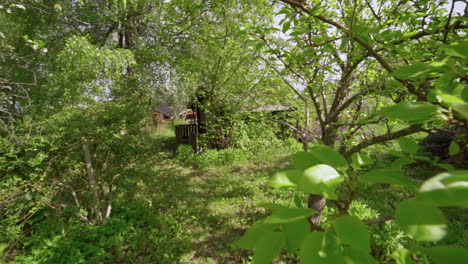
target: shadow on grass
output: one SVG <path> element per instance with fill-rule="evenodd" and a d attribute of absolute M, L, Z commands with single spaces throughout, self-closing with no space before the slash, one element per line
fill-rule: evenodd
<path fill-rule="evenodd" d="M 172 252 L 165 252 L 171 257 L 149 256 L 144 260 L 158 261 L 156 263 L 243 263 L 252 252 L 237 248 L 235 242 L 252 224 L 265 216 L 267 211 L 256 207 L 257 203 L 268 202 L 282 196 L 277 193 L 272 195 L 275 191 L 265 186 L 265 182 L 272 172 L 278 169 L 278 164 L 264 163 L 260 168 L 256 165 L 242 168 L 232 168 L 201 170 L 185 167 L 171 158 L 168 152 L 175 151 L 166 145 L 173 144 L 171 140 L 166 139 L 158 143 L 158 149 L 166 150 L 166 154 L 149 161 L 146 167 L 136 168 L 132 178 L 129 182 L 132 186 L 127 189 L 132 191 L 124 193 L 123 200 L 147 206 L 145 210 L 164 219 L 163 224 L 175 226 L 170 230 L 160 229 L 169 232 L 165 245 Z M 162 246 L 155 243 L 151 246 L 158 247 Z M 279 160 L 281 164 L 285 160 Z"/>
<path fill-rule="evenodd" d="M 36 253 L 19 264 L 39 260 L 40 263 L 200 263 L 244 263 L 253 252 L 236 248 L 234 242 L 255 222 L 265 216 L 265 210 L 257 207 L 257 204 L 277 199 L 282 196 L 264 185 L 266 180 L 278 166 L 263 162 L 260 166 L 256 164 L 232 168 L 214 168 L 207 170 L 200 170 L 186 167 L 174 160 L 175 148 L 175 139 L 169 136 L 152 138 L 148 135 L 127 166 L 121 169 L 115 192 L 114 207 L 109 222 L 101 226 L 87 226 L 81 223 L 73 216 L 63 222 L 52 220 L 41 220 L 31 241 L 31 249 Z M 47 219 L 47 215 L 42 218 Z"/>
<path fill-rule="evenodd" d="M 233 253 L 238 255 L 231 245 L 240 235 L 240 230 L 232 227 L 232 217 L 234 212 L 235 218 L 252 218 L 245 215 L 240 215 L 248 212 L 240 212 L 228 202 L 223 201 L 230 200 L 252 198 L 253 194 L 249 188 L 239 184 L 234 185 L 229 181 L 224 181 L 217 177 L 207 177 L 204 172 L 178 167 L 171 164 L 159 164 L 157 175 L 145 175 L 134 189 L 139 191 L 126 194 L 125 200 L 147 205 L 146 209 L 155 215 L 159 215 L 177 228 L 168 231 L 173 235 L 169 240 L 165 241 L 166 245 L 171 244 L 179 246 L 175 252 L 170 252 L 171 261 L 180 262 L 193 263 L 200 259 L 202 264 L 207 258 L 212 259 L 217 263 L 228 263 L 225 257 L 232 258 Z M 162 263 L 166 262 L 165 258 L 157 259 Z M 238 258 L 233 263 L 239 263 Z"/>

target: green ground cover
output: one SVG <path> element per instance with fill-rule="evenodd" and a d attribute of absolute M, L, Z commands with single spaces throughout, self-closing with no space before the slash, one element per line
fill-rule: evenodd
<path fill-rule="evenodd" d="M 183 160 L 176 149 L 174 136 L 170 129 L 155 133 L 149 133 L 143 136 L 139 151 L 133 158 L 133 162 L 120 172 L 126 176 L 126 181 L 115 200 L 113 213 L 108 223 L 101 226 L 89 226 L 72 217 L 60 220 L 44 210 L 34 216 L 29 227 L 30 233 L 22 242 L 22 249 L 9 253 L 8 259 L 15 263 L 198 263 L 252 263 L 253 251 L 238 248 L 236 241 L 257 221 L 265 217 L 270 212 L 258 205 L 266 203 L 294 204 L 294 193 L 290 190 L 269 188 L 266 184 L 271 175 L 279 169 L 288 167 L 288 157 L 295 147 L 288 147 L 272 150 L 277 155 L 250 155 L 248 159 L 236 160 L 224 165 L 214 162 L 201 168 L 193 167 L 186 156 Z M 363 185 L 360 191 L 364 196 L 352 203 L 349 212 L 364 221 L 388 214 L 399 200 L 408 196 L 407 190 L 383 185 L 378 188 Z M 372 254 L 381 263 L 392 263 L 391 256 L 394 251 L 404 246 L 408 246 L 409 240 L 394 222 L 368 226 L 372 231 Z M 466 247 L 468 243 L 466 225 L 468 218 L 465 210 L 446 210 L 452 216 L 451 231 L 442 243 Z M 296 254 L 283 253 L 274 263 L 299 263 Z M 324 212 L 324 226 L 332 215 L 336 215 L 337 208 L 332 203 Z M 388 157 L 382 156 L 376 166 L 384 166 Z M 430 263 L 421 255 L 421 263 Z M 306 200 L 305 194 L 302 203 Z"/>

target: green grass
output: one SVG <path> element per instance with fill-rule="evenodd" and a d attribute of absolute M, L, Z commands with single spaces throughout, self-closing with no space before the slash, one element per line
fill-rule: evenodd
<path fill-rule="evenodd" d="M 276 170 L 287 167 L 287 156 L 291 153 L 286 150 L 272 150 L 268 153 L 250 157 L 248 161 L 226 165 L 217 165 L 199 169 L 177 160 L 173 132 L 167 129 L 156 133 L 143 133 L 140 150 L 132 159 L 131 165 L 121 170 L 123 176 L 110 221 L 102 226 L 86 226 L 73 217 L 56 218 L 44 209 L 32 219 L 31 232 L 21 249 L 10 253 L 10 261 L 16 254 L 15 263 L 108 263 L 233 263 L 250 263 L 254 252 L 237 248 L 235 244 L 239 237 L 257 221 L 265 217 L 269 213 L 258 205 L 262 203 L 272 202 L 293 205 L 292 190 L 277 190 L 266 186 L 267 181 Z M 370 219 L 393 213 L 396 204 L 410 193 L 403 188 L 391 188 L 385 185 L 375 186 L 363 184 L 350 208 L 350 213 L 362 219 Z M 384 224 L 372 226 L 372 252 L 380 263 L 391 263 L 391 253 L 402 246 L 406 246 L 408 239 L 393 221 Z M 451 219 L 449 236 L 442 243 L 467 247 L 466 223 L 468 218 L 465 210 L 446 210 Z M 294 254 L 284 254 L 274 263 L 298 263 Z M 324 225 L 332 215 L 338 212 L 331 201 L 324 213 Z M 378 166 L 385 166 L 386 156 L 379 161 Z"/>
<path fill-rule="evenodd" d="M 31 228 L 32 234 L 25 239 L 22 250 L 10 253 L 9 259 L 14 259 L 16 263 L 75 263 L 247 263 L 253 253 L 236 247 L 235 242 L 254 222 L 264 217 L 267 213 L 264 209 L 256 206 L 261 203 L 270 202 L 292 203 L 290 191 L 278 191 L 266 186 L 266 182 L 274 171 L 284 163 L 282 157 L 287 154 L 279 155 L 267 162 L 263 160 L 250 161 L 235 165 L 210 167 L 205 169 L 195 169 L 175 159 L 175 144 L 173 132 L 163 131 L 143 136 L 139 153 L 132 157 L 131 165 L 121 170 L 121 179 L 114 202 L 114 208 L 109 222 L 102 226 L 86 226 L 73 217 L 61 219 L 44 210 L 35 216 Z"/>
<path fill-rule="evenodd" d="M 278 201 L 285 203 L 291 203 L 289 191 L 280 191 L 269 188 L 265 184 L 271 174 L 282 162 L 281 157 L 271 160 L 269 166 L 261 161 L 257 163 L 243 163 L 238 166 L 218 166 L 205 169 L 194 169 L 170 157 L 172 150 L 166 144 L 172 140 L 159 132 L 154 140 L 160 149 L 165 149 L 166 153 L 149 161 L 148 165 L 157 173 L 151 175 L 145 174 L 140 174 L 136 190 L 131 197 L 125 197 L 126 200 L 138 200 L 147 204 L 155 214 L 170 215 L 183 229 L 178 230 L 177 236 L 183 237 L 183 243 L 186 247 L 170 260 L 179 263 L 242 263 L 248 258 L 249 252 L 237 248 L 234 243 L 253 223 L 266 215 L 266 210 L 256 207 L 260 203 Z"/>

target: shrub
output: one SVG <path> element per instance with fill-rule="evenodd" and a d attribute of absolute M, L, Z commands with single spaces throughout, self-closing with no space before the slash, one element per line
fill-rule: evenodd
<path fill-rule="evenodd" d="M 245 162 L 249 159 L 250 155 L 248 152 L 241 149 L 229 148 L 218 151 L 218 157 L 217 161 L 219 165 L 230 165 L 232 164 Z"/>
<path fill-rule="evenodd" d="M 254 121 L 256 120 L 247 122 L 241 121 L 237 124 L 236 129 L 236 136 L 234 142 L 234 147 L 241 149 L 246 150 L 252 153 L 258 153 L 270 148 L 274 145 L 278 145 L 281 141 L 277 137 L 275 133 L 275 129 L 272 129 L 271 123 L 269 126 L 265 121 Z"/>
<path fill-rule="evenodd" d="M 26 245 L 32 249 L 30 254 L 17 255 L 11 263 L 126 263 L 174 263 L 178 261 L 178 256 L 188 248 L 188 238 L 184 228 L 174 216 L 169 214 L 156 214 L 148 207 L 141 203 L 124 201 L 126 205 L 118 204 L 115 214 L 105 225 L 97 226 L 87 226 L 81 224 L 73 218 L 66 221 L 53 217 L 45 215 L 37 225 L 33 223 L 31 227 L 32 231 Z M 67 231 L 62 234 L 64 225 Z"/>
<path fill-rule="evenodd" d="M 179 145 L 177 148 L 176 155 L 176 159 L 182 162 L 184 162 L 190 165 L 192 165 L 193 161 L 195 158 L 195 153 L 192 147 L 188 145 Z"/>
<path fill-rule="evenodd" d="M 193 166 L 204 169 L 205 168 L 207 168 L 218 163 L 217 161 L 218 159 L 218 150 L 214 149 L 209 149 L 200 154 L 195 157 Z"/>
<path fill-rule="evenodd" d="M 293 138 L 289 138 L 281 142 L 280 143 L 282 147 L 283 152 L 295 153 L 301 151 L 302 149 L 303 148 L 301 143 L 297 140 Z"/>

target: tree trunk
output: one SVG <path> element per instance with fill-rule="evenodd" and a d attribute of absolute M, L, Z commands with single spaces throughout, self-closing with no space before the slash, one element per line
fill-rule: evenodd
<path fill-rule="evenodd" d="M 109 191 L 108 196 L 108 203 L 105 216 L 104 217 L 103 222 L 106 223 L 110 216 L 112 208 L 113 194 L 113 187 L 112 180 L 108 187 Z"/>
<path fill-rule="evenodd" d="M 326 204 L 327 199 L 326 198 L 321 196 L 322 195 L 311 194 L 310 196 L 309 194 L 308 208 L 310 208 L 316 211 L 317 213 L 313 215 L 309 218 L 309 220 L 311 231 L 319 231 L 323 230 L 320 225 L 321 223 L 321 213 L 324 208 Z M 328 146 L 333 146 L 334 138 L 328 129 L 325 129 L 322 133 L 322 143 Z"/>
<path fill-rule="evenodd" d="M 303 138 L 303 143 L 302 141 L 303 146 L 303 150 L 304 152 L 308 152 L 309 150 L 309 141 L 308 143 L 307 138 Z"/>
<path fill-rule="evenodd" d="M 316 211 L 317 213 L 308 218 L 310 225 L 311 232 L 312 231 L 320 231 L 323 229 L 320 227 L 321 221 L 321 213 L 324 208 L 326 204 L 326 198 L 323 197 L 319 195 L 311 194 L 310 196 L 309 194 L 308 208 L 310 208 Z"/>
<path fill-rule="evenodd" d="M 93 197 L 93 202 L 92 209 L 96 218 L 96 220 L 100 223 L 102 220 L 102 215 L 100 210 L 99 201 L 99 197 L 97 188 L 96 183 L 95 173 L 91 162 L 91 155 L 89 149 L 89 145 L 88 143 L 85 139 L 83 142 L 83 150 L 85 161 L 87 171 L 88 175 L 89 186 L 91 190 Z"/>

